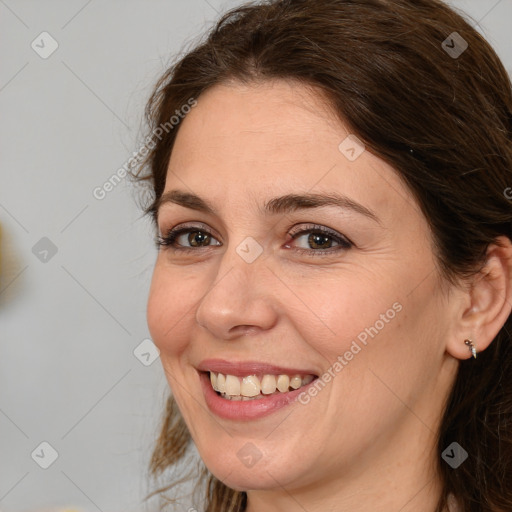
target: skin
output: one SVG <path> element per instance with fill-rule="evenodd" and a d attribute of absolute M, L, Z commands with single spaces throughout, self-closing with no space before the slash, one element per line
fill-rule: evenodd
<path fill-rule="evenodd" d="M 161 205 L 157 221 L 161 234 L 184 223 L 205 224 L 212 235 L 210 245 L 185 254 L 161 247 L 154 269 L 147 310 L 148 325 L 167 378 L 202 459 L 213 474 L 233 488 L 248 491 L 249 512 L 297 509 L 311 511 L 433 511 L 440 492 L 436 435 L 445 400 L 454 381 L 459 360 L 472 356 L 463 340 L 471 337 L 481 351 L 490 343 L 510 313 L 510 245 L 490 246 L 488 263 L 476 281 L 456 287 L 442 282 L 433 252 L 431 231 L 415 200 L 392 167 L 367 150 L 351 162 L 337 148 L 351 130 L 332 115 L 319 92 L 291 82 L 269 81 L 250 85 L 232 83 L 215 86 L 198 97 L 198 104 L 181 123 L 169 165 L 165 191 L 177 189 L 194 193 L 212 204 L 218 215 L 207 214 L 172 203 Z M 195 367 L 204 359 L 253 360 L 313 370 L 318 376 L 326 372 L 362 331 L 375 324 L 397 302 L 402 308 L 306 406 L 296 402 L 266 417 L 247 422 L 218 419 L 207 408 Z M 259 209 L 271 197 L 292 193 L 337 191 L 375 212 L 378 222 L 353 211 L 332 206 L 265 217 Z M 308 243 L 307 232 L 294 240 L 287 234 L 293 226 L 310 228 L 309 224 L 325 225 L 356 244 L 323 257 L 298 253 L 299 248 L 325 252 Z M 250 265 L 239 256 L 235 248 L 249 235 L 260 244 L 264 252 Z M 250 441 L 262 456 L 250 469 L 236 455 Z M 186 234 L 179 237 L 180 244 L 191 247 Z"/>

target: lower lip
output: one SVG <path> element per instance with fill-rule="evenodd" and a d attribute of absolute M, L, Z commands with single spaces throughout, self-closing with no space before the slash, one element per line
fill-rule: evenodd
<path fill-rule="evenodd" d="M 296 400 L 297 396 L 304 391 L 316 381 L 316 379 L 307 385 L 295 390 L 284 393 L 269 395 L 259 399 L 254 399 L 246 401 L 240 400 L 235 401 L 223 398 L 214 391 L 211 384 L 209 374 L 204 372 L 200 372 L 200 379 L 207 406 L 214 414 L 222 418 L 232 420 L 252 420 L 269 415 L 285 407 Z"/>

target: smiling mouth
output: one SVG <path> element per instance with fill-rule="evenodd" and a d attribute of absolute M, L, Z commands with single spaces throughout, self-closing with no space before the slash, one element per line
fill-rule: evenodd
<path fill-rule="evenodd" d="M 240 400 L 245 401 L 262 399 L 268 396 L 277 395 L 283 395 L 287 393 L 298 389 L 311 383 L 318 376 L 310 374 L 303 375 L 297 374 L 292 375 L 282 374 L 277 375 L 273 374 L 248 375 L 243 377 L 216 372 L 208 371 L 211 385 L 218 396 L 228 400 Z"/>

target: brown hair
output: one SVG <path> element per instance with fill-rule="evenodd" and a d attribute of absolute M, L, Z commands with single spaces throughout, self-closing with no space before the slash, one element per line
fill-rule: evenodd
<path fill-rule="evenodd" d="M 224 14 L 206 38 L 162 75 L 145 109 L 150 134 L 166 123 L 176 110 L 215 84 L 232 80 L 244 83 L 269 79 L 295 80 L 324 91 L 334 111 L 366 145 L 370 151 L 392 165 L 410 189 L 431 227 L 440 273 L 453 283 L 478 271 L 484 260 L 487 246 L 501 234 L 511 238 L 512 205 L 503 192 L 512 182 L 512 100 L 510 79 L 493 49 L 463 17 L 438 0 L 274 0 L 238 7 Z M 450 492 L 456 497 L 463 511 L 495 512 L 512 510 L 512 351 L 511 338 L 512 320 L 510 316 L 492 344 L 475 359 L 461 360 L 456 380 L 446 407 L 438 439 L 439 469 L 444 485 L 437 512 L 444 510 Z M 191 438 L 173 399 L 169 395 L 161 432 L 149 465 L 153 477 L 182 460 Z M 152 202 L 144 210 L 155 218 L 159 199 L 164 189 L 168 163 L 179 125 L 160 138 L 140 167 L 135 179 L 151 184 Z M 244 511 L 247 494 L 230 489 L 203 468 L 202 478 L 208 477 L 205 498 L 207 512 Z M 469 458 L 454 470 L 439 457 L 444 449 L 455 440 L 469 453 Z M 450 54 L 449 47 L 462 48 L 453 33 L 457 32 L 469 46 L 461 55 Z M 172 483 L 149 496 L 166 491 L 176 484 Z"/>

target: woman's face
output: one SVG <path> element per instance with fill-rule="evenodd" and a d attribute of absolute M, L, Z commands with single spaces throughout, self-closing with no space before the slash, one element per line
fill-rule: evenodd
<path fill-rule="evenodd" d="M 351 131 L 329 113 L 319 95 L 298 84 L 278 81 L 252 85 L 218 85 L 204 93 L 181 124 L 169 164 L 165 192 L 180 191 L 158 208 L 158 228 L 164 238 L 172 228 L 189 230 L 177 235 L 174 245 L 161 247 L 155 266 L 148 304 L 148 324 L 169 384 L 205 465 L 220 479 L 235 489 L 303 489 L 343 477 L 347 483 L 363 474 L 370 480 L 391 478 L 395 467 L 412 473 L 434 444 L 436 426 L 455 367 L 446 355 L 444 343 L 451 311 L 440 287 L 432 249 L 430 228 L 411 194 L 392 168 L 349 137 Z M 216 375 L 215 387 L 230 395 L 231 400 L 214 390 L 208 371 Z"/>

